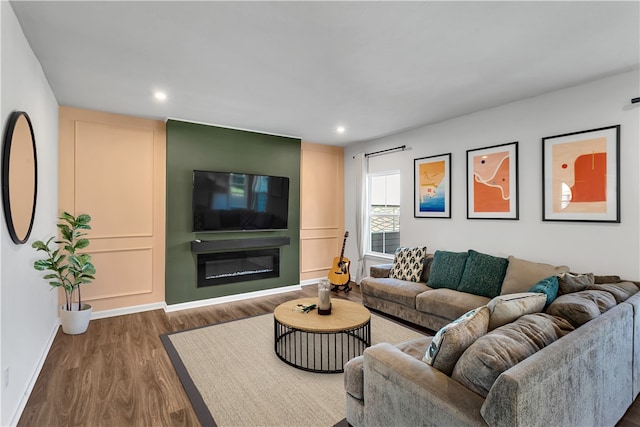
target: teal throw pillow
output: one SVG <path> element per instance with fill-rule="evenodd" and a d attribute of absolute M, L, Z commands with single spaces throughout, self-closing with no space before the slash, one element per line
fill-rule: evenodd
<path fill-rule="evenodd" d="M 542 293 L 546 295 L 546 303 L 544 307 L 544 311 L 556 298 L 558 293 L 559 285 L 558 276 L 550 276 L 540 281 L 530 288 L 528 292 Z"/>
<path fill-rule="evenodd" d="M 543 310 L 546 310 L 549 305 L 555 300 L 558 295 L 558 289 L 560 285 L 558 282 L 558 276 L 551 276 L 543 279 L 534 285 L 529 290 L 529 292 L 536 292 L 547 295 L 547 301 L 545 305 Z"/>
<path fill-rule="evenodd" d="M 500 294 L 501 289 L 508 265 L 508 259 L 493 256 L 481 253 L 473 250 L 469 250 L 465 268 L 457 290 L 489 298 L 493 298 Z"/>
<path fill-rule="evenodd" d="M 457 252 L 441 251 L 437 250 L 435 252 L 427 285 L 432 288 L 447 288 L 455 290 L 458 286 L 464 270 L 468 255 L 468 252 Z"/>

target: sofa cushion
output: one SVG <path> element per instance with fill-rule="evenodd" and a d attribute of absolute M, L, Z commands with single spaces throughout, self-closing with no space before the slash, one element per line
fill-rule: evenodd
<path fill-rule="evenodd" d="M 370 267 L 370 277 L 375 278 L 388 278 L 393 264 L 389 263 L 390 264 L 383 264 L 375 265 Z"/>
<path fill-rule="evenodd" d="M 594 284 L 595 282 L 593 273 L 581 274 L 576 274 L 567 272 L 558 276 L 559 278 L 559 288 L 558 295 L 562 295 L 580 291 L 585 290 L 589 286 Z"/>
<path fill-rule="evenodd" d="M 546 312 L 551 315 L 565 319 L 576 328 L 593 319 L 616 305 L 616 299 L 608 292 L 600 290 L 585 290 L 560 296 L 547 308 Z"/>
<path fill-rule="evenodd" d="M 546 295 L 539 293 L 520 293 L 516 294 L 502 295 L 494 297 L 487 305 L 490 313 L 489 325 L 488 329 L 491 330 L 514 321 L 523 315 L 541 312 L 546 302 Z"/>
<path fill-rule="evenodd" d="M 443 288 L 456 289 L 458 286 L 465 268 L 466 261 L 468 256 L 468 252 L 453 252 L 437 250 L 434 254 L 434 259 L 432 263 L 430 275 L 427 283 L 429 287 L 436 288 Z"/>
<path fill-rule="evenodd" d="M 631 296 L 638 292 L 638 287 L 634 283 L 626 281 L 621 281 L 623 282 L 614 283 L 598 284 L 588 285 L 587 290 L 599 290 L 606 291 L 613 295 L 615 299 L 617 304 L 627 300 Z"/>
<path fill-rule="evenodd" d="M 407 281 L 418 282 L 421 276 L 423 268 L 423 261 L 427 253 L 427 247 L 420 247 L 410 248 L 400 247 L 396 249 L 392 268 L 389 274 L 389 277 Z"/>
<path fill-rule="evenodd" d="M 544 309 L 546 309 L 556 298 L 558 294 L 559 283 L 557 276 L 550 276 L 540 281 L 530 288 L 529 291 L 530 292 L 542 293 L 546 295 L 546 301 Z"/>
<path fill-rule="evenodd" d="M 480 337 L 487 333 L 489 321 L 489 311 L 486 306 L 482 306 L 466 313 L 462 316 L 440 329 L 435 335 L 426 351 L 422 360 L 447 375 L 451 375 L 453 369 L 459 358 L 468 347 Z"/>
<path fill-rule="evenodd" d="M 415 310 L 416 306 L 416 296 L 430 289 L 424 283 L 407 281 L 390 278 L 374 278 L 369 277 L 362 279 L 360 285 L 361 292 L 377 298 L 397 303 Z"/>
<path fill-rule="evenodd" d="M 510 256 L 508 258 L 509 262 L 501 290 L 501 294 L 525 292 L 541 280 L 547 277 L 561 274 L 569 271 L 569 267 L 564 265 L 560 266 L 556 266 L 549 264 L 532 262 Z"/>
<path fill-rule="evenodd" d="M 488 333 L 474 342 L 463 354 L 454 368 L 452 378 L 483 397 L 486 397 L 493 384 L 500 374 L 573 330 L 573 326 L 563 319 L 557 318 L 544 313 L 537 313 L 523 316 L 512 323 L 507 324 Z"/>
<path fill-rule="evenodd" d="M 467 259 L 463 273 L 458 286 L 456 290 L 482 296 L 492 298 L 500 294 L 501 287 L 503 282 L 508 264 L 508 259 L 481 253 L 474 250 L 469 250 Z"/>
<path fill-rule="evenodd" d="M 419 294 L 416 298 L 416 309 L 422 312 L 428 313 L 451 321 L 461 316 L 467 312 L 473 309 L 487 304 L 491 300 L 488 298 L 444 288 L 440 289 L 435 289 Z"/>
<path fill-rule="evenodd" d="M 423 264 L 423 268 L 421 276 L 420 281 L 423 282 L 427 283 L 429 278 L 432 265 L 433 264 L 434 254 L 427 254 L 427 255 L 424 259 Z"/>
<path fill-rule="evenodd" d="M 594 283 L 597 284 L 604 284 L 617 283 L 622 281 L 619 275 L 594 275 Z"/>

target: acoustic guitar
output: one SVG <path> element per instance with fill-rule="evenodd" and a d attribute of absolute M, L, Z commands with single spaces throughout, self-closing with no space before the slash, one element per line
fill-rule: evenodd
<path fill-rule="evenodd" d="M 344 256 L 344 252 L 347 238 L 349 235 L 348 231 L 345 232 L 340 256 L 334 258 L 332 267 L 328 275 L 330 283 L 336 287 L 345 287 L 345 291 L 349 290 L 350 275 L 349 271 L 350 263 L 349 259 Z"/>

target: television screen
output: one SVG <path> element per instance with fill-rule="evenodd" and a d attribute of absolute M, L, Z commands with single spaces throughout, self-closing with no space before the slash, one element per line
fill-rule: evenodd
<path fill-rule="evenodd" d="M 193 232 L 220 231 L 259 230 L 268 230 L 287 229 L 289 189 L 289 178 L 283 177 L 237 173 L 203 171 L 193 170 L 193 193 L 192 197 L 193 215 Z"/>

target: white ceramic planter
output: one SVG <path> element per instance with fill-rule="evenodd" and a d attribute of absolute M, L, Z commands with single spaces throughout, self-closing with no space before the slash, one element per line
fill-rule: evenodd
<path fill-rule="evenodd" d="M 66 310 L 66 303 L 60 306 L 59 314 L 63 331 L 64 333 L 72 335 L 81 334 L 86 332 L 91 318 L 92 308 L 90 304 L 82 304 L 81 310 L 78 310 L 78 303 L 73 303 L 71 311 Z"/>

